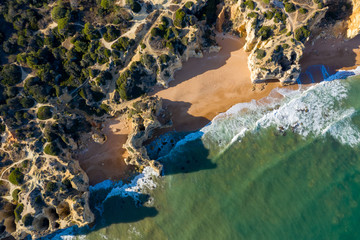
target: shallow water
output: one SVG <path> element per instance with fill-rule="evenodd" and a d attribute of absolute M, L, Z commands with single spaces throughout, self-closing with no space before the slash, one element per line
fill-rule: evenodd
<path fill-rule="evenodd" d="M 165 176 L 156 181 L 156 189 L 146 189 L 149 196 L 141 195 L 138 199 L 147 203 L 140 207 L 134 207 L 133 201 L 115 196 L 104 201 L 104 197 L 112 190 L 92 194 L 94 204 L 102 205 L 102 219 L 92 231 L 84 229 L 74 231 L 78 239 L 269 239 L 360 239 L 358 224 L 360 220 L 360 77 L 353 77 L 348 79 L 321 83 L 311 87 L 303 87 L 299 91 L 278 90 L 262 101 L 236 105 L 226 113 L 219 115 L 207 126 L 197 133 L 193 133 L 177 144 L 170 154 L 160 159 L 165 165 Z M 97 204 L 94 198 L 99 198 Z"/>

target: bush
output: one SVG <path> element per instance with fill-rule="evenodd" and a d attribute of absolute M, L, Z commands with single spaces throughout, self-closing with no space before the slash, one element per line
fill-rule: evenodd
<path fill-rule="evenodd" d="M 46 192 L 54 192 L 57 188 L 57 184 L 54 182 L 48 182 L 46 186 Z"/>
<path fill-rule="evenodd" d="M 303 26 L 304 27 L 299 28 L 295 30 L 295 39 L 298 41 L 303 41 L 310 36 L 310 32 L 307 28 Z"/>
<path fill-rule="evenodd" d="M 265 50 L 259 49 L 258 49 L 254 52 L 258 55 L 256 55 L 257 59 L 261 59 L 265 57 L 266 55 L 266 54 Z"/>
<path fill-rule="evenodd" d="M 28 97 L 23 97 L 25 98 L 20 99 L 20 104 L 21 104 L 23 108 L 30 108 L 34 106 L 35 102 L 32 98 Z"/>
<path fill-rule="evenodd" d="M 301 14 L 305 14 L 309 11 L 308 10 L 304 8 L 300 8 L 299 11 Z"/>
<path fill-rule="evenodd" d="M 56 143 L 50 142 L 52 143 L 48 143 L 45 147 L 44 150 L 44 154 L 45 153 L 49 155 L 56 156 L 60 153 L 60 149 L 57 147 Z"/>
<path fill-rule="evenodd" d="M 272 36 L 272 32 L 271 27 L 267 26 L 262 26 L 257 33 L 258 36 L 262 38 L 260 39 L 264 41 L 265 40 L 266 40 Z"/>
<path fill-rule="evenodd" d="M 189 9 L 191 9 L 191 7 L 195 4 L 193 2 L 189 1 L 185 3 L 185 7 Z"/>
<path fill-rule="evenodd" d="M 266 19 L 272 20 L 271 19 L 273 18 L 274 14 L 272 11 L 268 11 L 264 13 L 266 14 L 264 15 Z"/>
<path fill-rule="evenodd" d="M 186 27 L 185 26 L 185 18 L 186 14 L 184 10 L 182 9 L 178 9 L 175 13 L 174 25 L 180 28 Z"/>
<path fill-rule="evenodd" d="M 110 8 L 110 0 L 101 0 L 101 3 L 100 4 L 102 8 L 107 10 L 108 9 Z"/>
<path fill-rule="evenodd" d="M 135 0 L 126 0 L 126 2 L 130 7 L 130 8 L 133 12 L 137 13 L 141 11 L 141 5 Z"/>
<path fill-rule="evenodd" d="M 121 33 L 118 29 L 113 26 L 107 26 L 106 29 L 107 29 L 106 33 L 103 34 L 104 39 L 108 42 L 111 42 L 117 39 L 121 34 Z"/>
<path fill-rule="evenodd" d="M 19 189 L 15 189 L 12 193 L 12 197 L 15 202 L 19 201 L 18 200 L 18 195 L 21 190 Z"/>
<path fill-rule="evenodd" d="M 33 218 L 34 219 L 30 213 L 26 214 L 22 219 L 22 221 L 26 227 L 31 226 L 33 222 Z"/>
<path fill-rule="evenodd" d="M 297 10 L 296 9 L 296 8 L 294 4 L 292 3 L 285 3 L 285 11 L 289 13 L 291 13 Z"/>
<path fill-rule="evenodd" d="M 52 117 L 52 108 L 48 106 L 43 106 L 39 108 L 37 113 L 37 117 L 41 120 L 46 120 Z"/>
<path fill-rule="evenodd" d="M 15 222 L 17 222 L 21 219 L 21 215 L 23 211 L 24 207 L 24 205 L 22 204 L 18 204 L 15 209 L 14 212 Z"/>
<path fill-rule="evenodd" d="M 51 12 L 51 15 L 54 20 L 57 21 L 61 19 L 66 17 L 67 13 L 67 11 L 63 6 L 59 5 L 59 6 L 54 7 Z"/>
<path fill-rule="evenodd" d="M 24 177 L 24 175 L 22 173 L 19 168 L 17 168 L 11 172 L 9 176 L 9 180 L 12 184 L 17 185 L 21 185 L 23 181 Z"/>
<path fill-rule="evenodd" d="M 289 45 L 285 43 L 285 44 L 282 45 L 283 49 L 288 49 L 290 46 Z"/>
<path fill-rule="evenodd" d="M 258 17 L 258 14 L 256 12 L 252 12 L 247 15 L 249 18 L 254 18 Z"/>
<path fill-rule="evenodd" d="M 247 6 L 250 10 L 254 10 L 255 8 L 255 2 L 252 1 L 252 0 L 248 0 L 244 2 L 245 6 Z"/>
<path fill-rule="evenodd" d="M 269 4 L 270 2 L 270 0 L 264 0 L 262 1 L 266 4 Z"/>
<path fill-rule="evenodd" d="M 20 82 L 21 80 L 22 75 L 20 67 L 16 65 L 12 64 L 7 64 L 9 65 L 4 65 L 0 73 L 0 75 L 1 83 L 7 86 L 12 86 Z"/>

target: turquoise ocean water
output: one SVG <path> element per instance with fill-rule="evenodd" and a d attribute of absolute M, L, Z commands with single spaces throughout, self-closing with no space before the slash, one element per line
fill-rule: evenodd
<path fill-rule="evenodd" d="M 168 155 L 160 158 L 165 167 L 164 176 L 158 179 L 148 176 L 137 182 L 147 194 L 136 194 L 137 207 L 131 197 L 127 197 L 135 188 L 128 188 L 128 194 L 120 184 L 92 190 L 92 202 L 102 215 L 93 229 L 73 229 L 52 237 L 62 239 L 172 239 L 176 240 L 195 239 L 333 239 L 360 239 L 360 78 L 356 76 L 345 79 L 320 83 L 314 86 L 302 86 L 300 90 L 275 89 L 266 99 L 236 105 L 225 113 L 219 115 L 207 126 L 200 131 L 189 135 L 179 142 Z M 144 203 L 141 207 L 138 202 Z"/>

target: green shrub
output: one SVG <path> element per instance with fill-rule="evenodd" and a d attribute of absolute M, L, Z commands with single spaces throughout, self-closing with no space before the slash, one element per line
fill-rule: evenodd
<path fill-rule="evenodd" d="M 247 15 L 247 16 L 251 18 L 255 18 L 259 16 L 258 15 L 256 12 L 252 12 Z"/>
<path fill-rule="evenodd" d="M 66 17 L 67 13 L 67 11 L 63 6 L 59 5 L 59 6 L 54 7 L 51 12 L 51 15 L 54 20 L 57 21 L 61 19 Z"/>
<path fill-rule="evenodd" d="M 257 59 L 261 59 L 265 57 L 266 55 L 266 54 L 265 50 L 259 49 L 258 49 L 255 51 Z"/>
<path fill-rule="evenodd" d="M 303 26 L 304 27 L 299 28 L 295 30 L 295 39 L 298 41 L 303 41 L 310 36 L 310 32 L 307 28 Z"/>
<path fill-rule="evenodd" d="M 141 11 L 141 5 L 135 0 L 126 0 L 126 2 L 130 7 L 130 8 L 133 12 L 137 13 Z"/>
<path fill-rule="evenodd" d="M 193 2 L 189 1 L 185 3 L 185 7 L 189 9 L 191 9 L 194 4 Z"/>
<path fill-rule="evenodd" d="M 37 113 L 37 117 L 41 120 L 46 120 L 51 118 L 53 114 L 52 113 L 52 108 L 48 106 L 43 106 L 39 108 Z"/>
<path fill-rule="evenodd" d="M 262 1 L 266 4 L 269 4 L 270 2 L 270 0 L 264 0 Z"/>
<path fill-rule="evenodd" d="M 254 10 L 255 8 L 255 2 L 251 0 L 248 0 L 244 2 L 245 6 L 247 6 L 250 10 Z"/>
<path fill-rule="evenodd" d="M 290 46 L 288 44 L 284 44 L 282 45 L 283 49 L 288 49 Z"/>
<path fill-rule="evenodd" d="M 9 176 L 9 180 L 12 184 L 17 185 L 18 185 L 22 184 L 24 177 L 23 173 L 21 172 L 19 168 L 14 169 L 12 172 L 11 172 Z"/>
<path fill-rule="evenodd" d="M 45 153 L 49 155 L 56 156 L 60 153 L 60 149 L 57 147 L 56 143 L 52 142 L 51 142 L 47 144 L 44 149 L 44 153 Z"/>
<path fill-rule="evenodd" d="M 57 188 L 57 184 L 55 182 L 51 182 L 51 181 L 47 183 L 46 188 L 46 192 L 54 192 Z"/>
<path fill-rule="evenodd" d="M 186 14 L 184 10 L 182 9 L 178 9 L 175 13 L 174 25 L 180 28 L 185 27 L 185 18 Z"/>
<path fill-rule="evenodd" d="M 3 65 L 2 69 L 0 73 L 0 79 L 1 83 L 7 86 L 12 86 L 20 82 L 22 79 L 21 80 L 22 75 L 20 67 L 16 65 L 12 64 L 6 64 L 8 65 Z"/>
<path fill-rule="evenodd" d="M 296 8 L 294 4 L 292 3 L 285 3 L 285 11 L 289 13 L 291 13 L 297 10 L 296 9 Z"/>
<path fill-rule="evenodd" d="M 304 8 L 300 8 L 299 11 L 301 14 L 305 14 L 309 11 L 308 10 Z"/>
<path fill-rule="evenodd" d="M 262 26 L 257 33 L 258 36 L 262 38 L 260 39 L 264 41 L 265 40 L 266 40 L 272 36 L 272 32 L 271 27 L 267 26 Z"/>
<path fill-rule="evenodd" d="M 33 222 L 33 218 L 34 219 L 30 213 L 26 214 L 22 219 L 22 221 L 26 227 L 31 226 Z"/>
<path fill-rule="evenodd" d="M 271 20 L 273 18 L 274 14 L 275 13 L 271 11 L 266 11 L 268 12 L 265 12 L 264 16 L 266 17 L 264 18 Z"/>
<path fill-rule="evenodd" d="M 23 211 L 24 207 L 24 205 L 22 204 L 18 204 L 15 209 L 14 212 L 15 222 L 17 222 L 21 219 L 21 215 Z"/>
<path fill-rule="evenodd" d="M 15 202 L 19 201 L 18 200 L 18 195 L 21 190 L 19 189 L 15 189 L 12 193 L 12 197 Z"/>
<path fill-rule="evenodd" d="M 110 8 L 111 4 L 110 6 L 110 0 L 101 0 L 101 3 L 100 4 L 102 8 L 106 10 Z"/>

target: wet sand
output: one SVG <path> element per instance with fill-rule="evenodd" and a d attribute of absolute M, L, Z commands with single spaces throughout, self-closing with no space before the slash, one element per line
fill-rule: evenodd
<path fill-rule="evenodd" d="M 128 178 L 132 175 L 134 168 L 125 164 L 124 160 L 127 156 L 127 152 L 122 147 L 126 141 L 131 129 L 130 122 L 124 116 L 115 120 L 111 120 L 107 122 L 103 132 L 107 137 L 106 143 L 101 144 L 97 143 L 92 140 L 89 141 L 87 149 L 77 155 L 77 160 L 79 160 L 80 165 L 87 174 L 89 178 L 90 185 L 93 185 L 108 179 L 115 180 L 123 180 Z"/>
<path fill-rule="evenodd" d="M 167 89 L 157 87 L 150 95 L 156 95 L 163 98 L 164 106 L 172 115 L 173 127 L 154 131 L 153 138 L 171 130 L 182 131 L 192 131 L 197 130 L 209 123 L 216 115 L 227 110 L 237 103 L 260 99 L 267 96 L 274 88 L 281 87 L 279 82 L 270 82 L 266 84 L 253 85 L 250 80 L 250 74 L 247 64 L 248 54 L 243 50 L 244 40 L 230 36 L 218 35 L 217 40 L 222 49 L 217 53 L 205 54 L 203 58 L 192 58 L 183 64 L 183 68 L 175 73 L 175 80 L 170 83 Z M 126 118 L 109 121 L 104 133 L 109 137 L 103 145 L 93 142 L 89 142 L 87 151 L 78 156 L 81 166 L 89 176 L 91 186 L 107 179 L 120 180 L 128 178 L 133 172 L 132 167 L 126 165 L 123 160 L 127 152 L 121 147 L 127 141 L 127 136 L 130 132 L 130 126 Z M 354 39 L 346 41 L 339 39 L 318 39 L 313 43 L 309 41 L 301 61 L 302 70 L 301 79 L 302 83 L 311 83 L 308 72 L 316 79 L 321 79 L 322 75 L 320 65 L 324 65 L 327 71 L 331 74 L 340 69 L 352 69 L 360 65 L 360 35 Z M 295 89 L 299 86 L 294 85 L 289 87 Z"/>
<path fill-rule="evenodd" d="M 227 110 L 234 105 L 241 102 L 247 102 L 253 99 L 260 99 L 268 95 L 272 89 L 280 86 L 280 82 L 273 82 L 266 84 L 259 84 L 254 87 L 250 80 L 250 72 L 247 65 L 248 54 L 242 48 L 244 44 L 244 40 L 228 35 L 219 35 L 217 39 L 218 43 L 222 48 L 218 53 L 205 54 L 203 58 L 198 59 L 192 58 L 183 64 L 183 68 L 175 73 L 175 80 L 170 83 L 168 89 L 153 92 L 153 94 L 163 98 L 165 107 L 172 113 L 173 127 L 169 130 L 184 131 L 191 131 L 199 129 L 205 125 L 218 114 Z"/>

